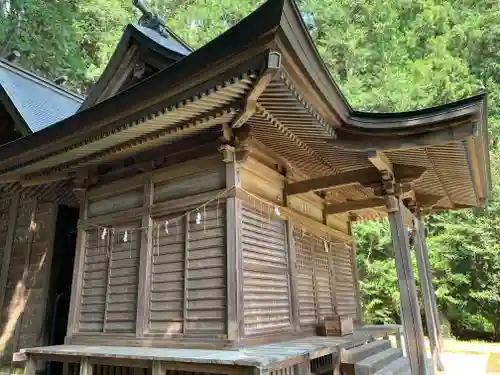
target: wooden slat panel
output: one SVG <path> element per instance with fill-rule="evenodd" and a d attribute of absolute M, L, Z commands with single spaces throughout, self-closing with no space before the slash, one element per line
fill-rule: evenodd
<path fill-rule="evenodd" d="M 104 328 L 104 320 L 106 301 L 106 289 L 108 274 L 109 250 L 108 248 L 109 238 L 108 234 L 105 239 L 101 239 L 102 229 L 97 228 L 86 231 L 85 255 L 83 271 L 83 275 L 82 292 L 80 306 L 79 331 L 86 332 L 102 332 Z"/>
<path fill-rule="evenodd" d="M 142 230 L 113 230 L 110 240 L 108 277 L 106 308 L 104 327 L 104 332 L 124 332 L 131 333 L 135 332 L 136 324 L 137 299 L 139 256 L 140 245 Z M 140 227 L 139 221 L 117 226 L 124 228 L 136 228 Z"/>
<path fill-rule="evenodd" d="M 264 334 L 291 327 L 291 316 L 288 262 L 287 255 L 285 222 L 276 218 L 268 216 L 267 212 L 263 215 L 255 210 L 251 209 L 248 205 L 244 205 L 242 212 L 242 246 L 245 269 L 243 273 L 244 319 L 245 335 L 251 335 Z M 275 272 L 282 269 L 281 273 Z"/>
<path fill-rule="evenodd" d="M 189 218 L 189 235 L 187 245 L 187 282 L 186 289 L 187 293 L 186 304 L 186 333 L 191 334 L 224 334 L 226 330 L 226 275 L 225 218 L 224 205 L 220 203 L 212 205 L 200 210 L 201 222 L 197 224 L 196 219 L 197 213 L 192 213 Z"/>
<path fill-rule="evenodd" d="M 316 316 L 317 316 L 315 300 L 316 296 L 315 295 L 313 267 L 314 258 L 313 257 L 312 238 L 300 229 L 300 228 L 294 229 L 294 238 L 296 249 L 296 257 L 298 292 L 300 323 L 302 325 L 306 325 L 315 324 L 317 320 Z"/>
<path fill-rule="evenodd" d="M 151 287 L 149 321 L 149 330 L 154 333 L 171 334 L 178 334 L 183 332 L 184 271 L 185 224 L 184 217 L 171 222 L 171 217 L 163 217 L 154 220 L 153 239 L 153 247 L 152 251 L 153 255 L 151 279 L 150 278 Z M 168 221 L 167 227 L 165 229 L 165 223 Z"/>
<path fill-rule="evenodd" d="M 337 308 L 337 312 L 341 315 L 348 314 L 354 317 L 356 316 L 356 295 L 352 265 L 352 249 L 342 244 L 333 246 L 333 254 L 332 255 L 335 279 L 335 288 Z"/>
<path fill-rule="evenodd" d="M 317 301 L 317 305 L 319 308 L 319 316 L 321 320 L 326 316 L 332 315 L 334 312 L 333 300 L 330 276 L 329 263 L 329 259 L 328 261 L 329 254 L 326 250 L 323 241 L 315 239 L 317 240 L 313 240 L 314 250 L 315 276 L 317 288 L 316 295 Z"/>

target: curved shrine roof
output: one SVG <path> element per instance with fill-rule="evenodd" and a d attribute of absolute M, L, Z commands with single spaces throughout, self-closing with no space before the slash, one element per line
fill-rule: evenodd
<path fill-rule="evenodd" d="M 372 173 L 375 168 L 367 154 L 373 150 L 383 152 L 389 161 L 402 170 L 421 169 L 426 170 L 414 183 L 414 191 L 421 196 L 435 198 L 431 206 L 444 209 L 485 205 L 490 192 L 486 98 L 484 94 L 456 102 L 417 111 L 388 114 L 365 113 L 352 110 L 320 58 L 294 2 L 290 0 L 267 1 L 268 2 L 219 37 L 145 80 L 40 132 L 0 147 L 0 179 L 9 184 L 16 184 L 19 179 L 44 178 L 50 180 L 51 176 L 70 176 L 80 169 L 118 158 L 122 158 L 186 137 L 213 130 L 222 124 L 249 124 L 252 137 L 278 155 L 298 173 L 291 178 L 298 182 L 340 175 L 350 172 Z M 341 185 L 323 189 L 328 201 L 334 204 L 374 198 L 372 189 L 356 184 Z"/>

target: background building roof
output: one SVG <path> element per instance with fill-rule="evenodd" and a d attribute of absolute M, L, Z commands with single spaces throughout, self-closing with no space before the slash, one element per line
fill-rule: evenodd
<path fill-rule="evenodd" d="M 0 94 L 3 98 L 4 104 L 16 113 L 19 121 L 21 121 L 26 128 L 24 133 L 36 132 L 72 115 L 77 111 L 83 99 L 77 95 L 8 62 L 0 59 Z"/>

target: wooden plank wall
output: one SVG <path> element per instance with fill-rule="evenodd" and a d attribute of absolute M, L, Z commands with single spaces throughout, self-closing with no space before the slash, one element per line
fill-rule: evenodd
<path fill-rule="evenodd" d="M 3 258 L 7 263 L 2 266 L 4 273 L 0 279 L 5 280 L 5 286 L 3 290 L 0 320 L 0 350 L 4 355 L 4 361 L 10 362 L 11 354 L 20 348 L 37 346 L 45 343 L 44 328 L 46 317 L 46 305 L 53 249 L 57 209 L 53 204 L 45 203 L 39 203 L 35 200 L 21 200 L 16 208 L 14 205 L 8 231 L 13 235 L 5 241 L 4 250 L 9 252 L 8 256 Z"/>
<path fill-rule="evenodd" d="M 280 328 L 284 331 L 292 331 L 297 329 L 310 332 L 326 316 L 336 312 L 345 313 L 352 313 L 354 287 L 351 263 L 345 263 L 349 260 L 345 245 L 338 246 L 331 243 L 342 242 L 342 238 L 335 238 L 333 234 L 321 233 L 320 227 L 327 225 L 342 234 L 347 234 L 348 230 L 345 220 L 341 217 L 323 217 L 324 200 L 320 197 L 311 193 L 288 197 L 286 204 L 294 213 L 292 217 L 284 215 L 278 219 L 273 211 L 273 204 L 283 205 L 284 176 L 273 168 L 273 164 L 256 153 L 241 165 L 242 188 L 254 195 L 245 198 L 242 215 L 242 245 L 244 272 L 243 292 L 244 296 L 244 333 L 246 337 L 264 336 L 276 332 Z M 292 298 L 298 302 L 297 323 L 294 319 Z M 287 241 L 286 227 L 293 228 L 293 232 Z M 289 272 L 289 259 L 294 259 L 293 272 Z M 294 225 L 287 225 L 286 220 L 292 220 Z M 260 197 L 269 203 L 264 203 L 254 196 Z"/>
<path fill-rule="evenodd" d="M 251 336 L 277 332 L 291 328 L 291 311 L 288 258 L 285 224 L 283 220 L 275 218 L 272 213 L 267 214 L 255 210 L 246 203 L 242 211 L 242 237 L 243 265 L 244 269 L 243 276 L 244 311 L 244 332 L 246 336 Z"/>

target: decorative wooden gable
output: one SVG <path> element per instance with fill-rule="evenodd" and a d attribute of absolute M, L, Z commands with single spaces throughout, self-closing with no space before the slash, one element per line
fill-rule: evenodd
<path fill-rule="evenodd" d="M 126 29 L 116 49 L 103 73 L 88 95 L 80 110 L 87 108 L 108 98 L 144 80 L 163 69 L 171 65 L 190 53 L 191 49 L 179 38 L 169 30 L 161 34 L 155 30 L 145 26 L 129 24 Z"/>

